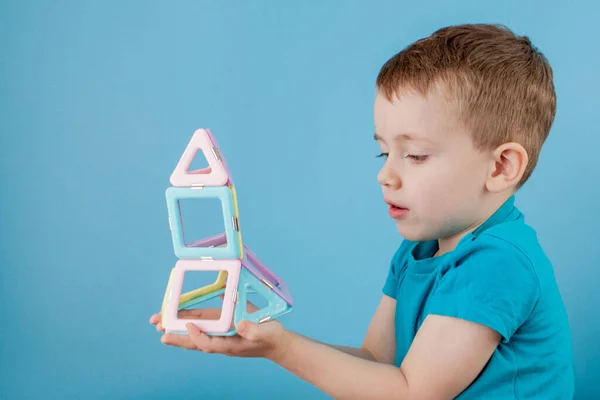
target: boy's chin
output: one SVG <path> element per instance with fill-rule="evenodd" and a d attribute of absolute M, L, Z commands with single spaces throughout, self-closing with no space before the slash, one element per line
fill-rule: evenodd
<path fill-rule="evenodd" d="M 434 232 L 427 232 L 424 230 L 414 226 L 408 226 L 402 222 L 398 221 L 396 225 L 399 233 L 403 238 L 409 241 L 414 242 L 422 242 L 434 240 L 437 240 L 437 237 Z"/>

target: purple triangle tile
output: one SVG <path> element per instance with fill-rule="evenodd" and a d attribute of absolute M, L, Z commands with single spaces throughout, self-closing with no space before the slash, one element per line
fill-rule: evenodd
<path fill-rule="evenodd" d="M 227 185 L 235 186 L 234 185 L 234 183 L 233 178 L 228 165 L 222 151 L 221 150 L 215 137 L 210 129 L 205 129 L 208 134 L 209 137 L 215 148 L 216 147 L 219 151 L 220 157 L 226 172 L 228 176 L 228 180 Z"/>
<path fill-rule="evenodd" d="M 260 259 L 245 245 L 243 245 L 244 251 L 244 256 L 241 261 L 243 266 L 259 280 L 267 282 L 272 286 L 272 290 L 291 306 L 293 306 L 293 299 L 289 289 L 285 282 L 270 269 L 264 265 Z M 213 247 L 223 245 L 227 243 L 225 232 L 197 241 L 190 245 L 193 247 Z"/>

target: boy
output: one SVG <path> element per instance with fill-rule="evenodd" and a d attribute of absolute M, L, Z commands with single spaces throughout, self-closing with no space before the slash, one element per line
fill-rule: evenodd
<path fill-rule="evenodd" d="M 188 335 L 162 335 L 165 344 L 212 353 L 268 358 L 337 399 L 444 399 L 448 398 L 521 399 L 567 399 L 573 397 L 573 376 L 570 335 L 567 318 L 550 263 L 537 241 L 535 231 L 527 225 L 514 203 L 514 194 L 530 177 L 554 119 L 556 104 L 551 67 L 526 37 L 517 37 L 506 28 L 483 24 L 446 27 L 404 49 L 383 66 L 378 77 L 374 108 L 375 136 L 385 161 L 378 175 L 384 199 L 404 241 L 393 256 L 382 297 L 360 349 L 322 344 L 287 330 L 277 321 L 262 324 L 240 323 L 239 336 L 230 338 L 208 337 L 190 323 Z M 162 331 L 157 313 L 150 320 Z"/>

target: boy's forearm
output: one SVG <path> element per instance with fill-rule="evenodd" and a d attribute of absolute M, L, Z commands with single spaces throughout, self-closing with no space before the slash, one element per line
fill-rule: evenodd
<path fill-rule="evenodd" d="M 274 356 L 272 360 L 287 370 L 304 380 L 312 384 L 326 393 L 336 399 L 359 399 L 363 400 L 376 399 L 408 399 L 408 384 L 405 376 L 399 368 L 356 356 L 319 342 L 314 341 L 301 335 L 287 331 L 286 336 L 286 343 L 285 350 Z"/>
<path fill-rule="evenodd" d="M 326 344 L 332 348 L 341 351 L 347 354 L 367 360 L 372 361 L 376 361 L 373 355 L 367 349 L 361 348 L 352 347 L 336 345 Z"/>
<path fill-rule="evenodd" d="M 376 360 L 372 353 L 365 348 L 361 348 L 346 346 L 337 345 L 321 342 L 313 339 L 309 339 L 314 342 L 322 344 L 350 355 L 372 361 L 376 361 Z"/>

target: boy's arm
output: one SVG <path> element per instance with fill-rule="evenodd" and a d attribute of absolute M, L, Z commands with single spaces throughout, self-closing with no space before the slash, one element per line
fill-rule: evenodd
<path fill-rule="evenodd" d="M 460 268 L 450 269 L 440 282 L 435 293 L 428 301 L 428 312 L 399 368 L 393 366 L 357 358 L 318 344 L 296 334 L 284 331 L 282 351 L 271 353 L 271 359 L 303 379 L 315 385 L 336 399 L 438 399 L 455 398 L 475 380 L 487 364 L 502 338 L 509 339 L 530 316 L 540 298 L 540 286 L 536 271 L 529 258 L 518 248 L 495 236 L 480 235 L 477 243 L 481 251 L 474 251 L 461 261 Z"/>
<path fill-rule="evenodd" d="M 396 300 L 386 295 L 383 295 L 369 326 L 362 347 L 371 353 L 375 361 L 386 364 L 393 364 L 395 360 L 396 349 L 395 322 Z"/>
<path fill-rule="evenodd" d="M 192 350 L 245 357 L 266 357 L 337 399 L 425 399 L 437 399 L 454 398 L 471 384 L 487 363 L 499 342 L 500 336 L 497 332 L 483 325 L 456 318 L 430 314 L 422 324 L 400 368 L 387 364 L 357 357 L 287 330 L 277 320 L 258 325 L 244 320 L 237 327 L 239 336 L 229 337 L 211 337 L 204 334 L 193 324 L 188 324 L 189 335 L 166 334 L 160 339 L 163 343 Z M 370 327 L 365 343 L 375 342 L 379 338 L 385 340 L 385 335 L 377 336 L 376 320 L 389 311 L 390 301 L 385 299 Z M 381 344 L 368 350 L 389 357 Z M 152 316 L 151 322 L 156 322 L 158 317 Z"/>
<path fill-rule="evenodd" d="M 435 315 L 429 315 L 420 328 L 400 368 L 390 365 L 358 358 L 292 332 L 286 332 L 284 352 L 276 353 L 271 360 L 304 380 L 314 385 L 336 399 L 443 399 L 456 397 L 473 381 L 485 366 L 499 342 L 500 335 L 486 326 L 454 318 Z"/>
<path fill-rule="evenodd" d="M 395 327 L 394 323 L 396 300 L 388 296 L 383 295 L 371 321 L 361 347 L 357 348 L 337 345 L 327 344 L 328 346 L 345 353 L 371 361 L 375 361 L 387 364 L 393 364 L 395 357 L 395 351 L 396 347 L 395 340 Z M 318 343 L 326 344 L 321 342 Z"/>
<path fill-rule="evenodd" d="M 324 343 L 313 340 L 314 343 L 318 343 L 353 356 L 368 360 L 391 364 L 394 360 L 395 354 L 395 336 L 394 317 L 396 300 L 384 295 L 381 300 L 371 321 L 361 347 L 351 347 Z M 223 338 L 214 338 L 210 342 L 210 347 L 199 346 L 190 340 L 196 336 L 192 334 L 189 338 L 178 335 L 166 335 L 163 339 L 166 344 L 192 349 L 202 349 L 220 352 L 228 351 L 232 354 L 236 353 L 231 340 L 224 341 Z M 206 318 L 210 319 L 220 315 L 218 309 L 196 309 L 194 310 L 183 310 L 178 313 L 179 317 L 194 319 Z M 150 319 L 150 323 L 157 326 L 157 330 L 164 332 L 161 322 L 161 314 L 154 314 Z M 249 304 L 246 309 L 250 313 L 258 309 L 255 305 Z"/>

